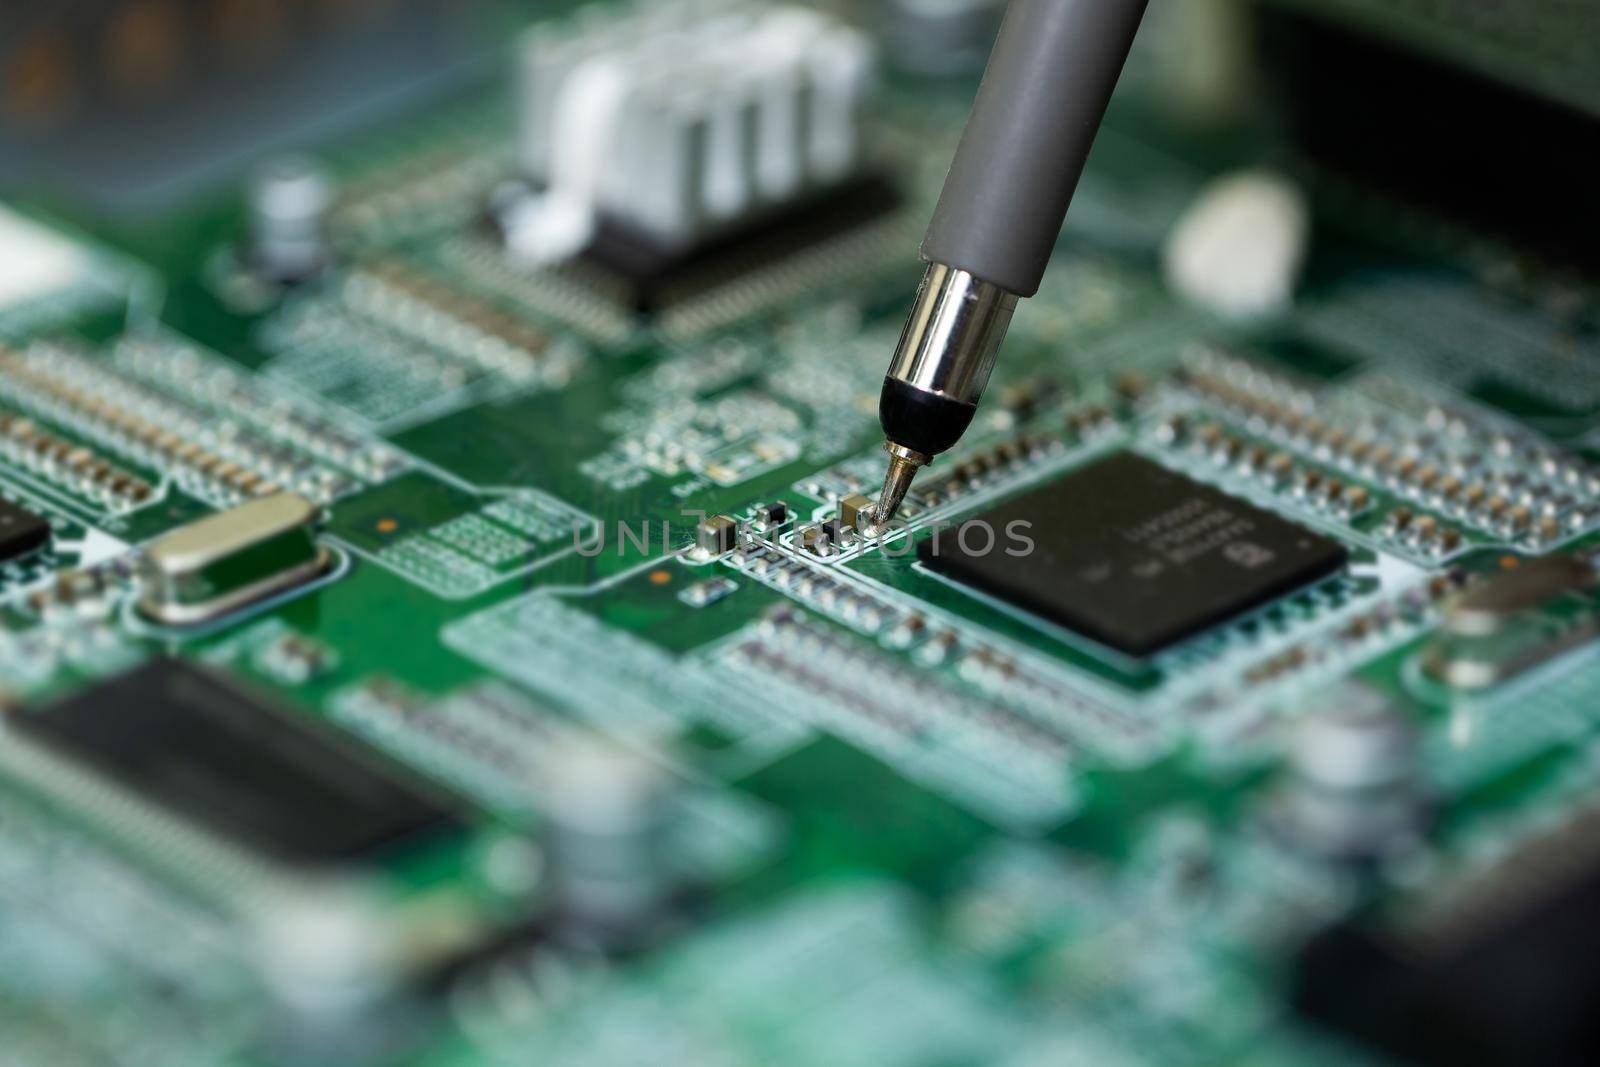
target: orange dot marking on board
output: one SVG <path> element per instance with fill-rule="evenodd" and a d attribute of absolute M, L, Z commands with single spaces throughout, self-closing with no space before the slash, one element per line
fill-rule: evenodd
<path fill-rule="evenodd" d="M 398 529 L 399 525 L 397 521 L 391 518 L 385 518 L 378 521 L 375 528 L 381 533 L 386 534 L 392 533 Z"/>
<path fill-rule="evenodd" d="M 664 585 L 669 583 L 672 577 L 669 571 L 663 570 L 655 570 L 650 573 L 648 577 L 650 582 L 655 585 Z"/>

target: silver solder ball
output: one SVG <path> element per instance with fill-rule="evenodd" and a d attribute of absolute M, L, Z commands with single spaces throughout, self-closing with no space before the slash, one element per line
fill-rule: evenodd
<path fill-rule="evenodd" d="M 327 227 L 336 192 L 334 181 L 325 168 L 315 160 L 301 155 L 275 158 L 258 171 L 250 185 L 248 197 L 250 220 L 250 261 L 254 269 L 276 282 L 301 282 L 320 271 L 329 260 Z"/>

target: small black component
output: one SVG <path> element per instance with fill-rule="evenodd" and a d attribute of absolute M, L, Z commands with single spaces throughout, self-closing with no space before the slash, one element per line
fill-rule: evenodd
<path fill-rule="evenodd" d="M 1132 453 L 1118 453 L 920 543 L 919 555 L 928 567 L 1130 655 L 1144 656 L 1336 571 L 1346 561 L 1347 551 L 1335 542 Z"/>
<path fill-rule="evenodd" d="M 932 455 L 943 453 L 955 445 L 970 425 L 976 412 L 976 406 L 914 386 L 893 376 L 886 376 L 879 396 L 879 419 L 887 439 L 910 449 Z"/>
<path fill-rule="evenodd" d="M 840 543 L 844 539 L 845 529 L 838 518 L 825 520 L 821 525 L 822 532 L 834 543 Z"/>
<path fill-rule="evenodd" d="M 140 796 L 234 844 L 286 863 L 318 864 L 367 858 L 402 841 L 462 830 L 460 819 L 446 804 L 391 768 L 301 716 L 283 711 L 208 670 L 178 659 L 158 659 L 36 712 L 15 714 L 10 725 L 21 736 L 90 768 Z"/>
<path fill-rule="evenodd" d="M 782 502 L 774 502 L 762 506 L 758 511 L 758 515 L 767 526 L 779 526 L 787 522 L 789 518 L 789 510 L 786 504 Z"/>
<path fill-rule="evenodd" d="M 728 278 L 761 270 L 807 248 L 876 220 L 901 206 L 901 196 L 892 182 L 880 175 L 867 175 L 787 204 L 779 214 L 759 218 L 728 233 L 688 248 L 664 248 L 651 236 L 612 219 L 602 219 L 596 238 L 582 256 L 587 267 L 606 276 L 607 289 L 626 294 L 625 299 L 638 311 L 651 312 L 725 282 Z"/>
<path fill-rule="evenodd" d="M 51 530 L 47 519 L 0 497 L 0 563 L 12 560 L 43 547 L 49 542 Z"/>
<path fill-rule="evenodd" d="M 1591 814 L 1502 859 L 1488 874 L 1441 902 L 1425 899 L 1398 921 L 1372 916 L 1343 921 L 1311 938 L 1296 957 L 1291 1001 L 1301 1015 L 1406 1062 L 1443 1067 L 1469 1063 L 1486 1067 L 1565 1067 L 1600 1062 L 1600 867 L 1594 847 L 1600 818 Z"/>

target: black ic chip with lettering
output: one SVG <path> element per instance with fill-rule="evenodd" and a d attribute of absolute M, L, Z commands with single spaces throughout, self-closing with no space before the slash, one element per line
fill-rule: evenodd
<path fill-rule="evenodd" d="M 978 591 L 1062 625 L 1123 653 L 1142 657 L 1333 573 L 1345 563 L 1347 551 L 1334 541 L 1132 453 L 1119 452 L 920 543 L 919 554 L 926 566 Z"/>
<path fill-rule="evenodd" d="M 51 529 L 47 519 L 0 497 L 0 563 L 15 559 L 44 546 L 50 539 Z"/>
<path fill-rule="evenodd" d="M 461 830 L 460 818 L 437 796 L 390 765 L 308 719 L 269 703 L 210 670 L 176 659 L 159 659 L 35 712 L 18 712 L 9 723 L 21 737 L 84 765 L 144 799 L 238 847 L 293 865 L 317 865 L 370 859 L 401 844 Z"/>

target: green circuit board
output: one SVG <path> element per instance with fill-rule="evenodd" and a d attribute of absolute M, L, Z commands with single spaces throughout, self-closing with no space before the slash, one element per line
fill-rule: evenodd
<path fill-rule="evenodd" d="M 883 478 L 877 392 L 922 269 L 915 253 L 974 86 L 886 77 L 870 116 L 871 165 L 894 195 L 790 251 L 775 244 L 668 285 L 644 314 L 591 264 L 530 268 L 507 255 L 484 207 L 515 168 L 512 76 L 502 69 L 316 149 L 336 181 L 328 264 L 308 281 L 281 286 L 250 269 L 242 177 L 145 216 L 111 216 L 54 189 L 14 197 L 0 221 L 58 280 L 0 306 L 0 502 L 49 522 L 49 538 L 0 566 L 0 1063 L 880 1065 L 1388 1063 L 1372 1044 L 1311 1020 L 1325 976 L 1303 946 L 1356 915 L 1431 929 L 1449 958 L 1455 902 L 1545 878 L 1517 857 L 1591 817 L 1600 714 L 1600 605 L 1591 562 L 1600 528 L 1600 304 L 1590 289 L 1506 264 L 1515 256 L 1310 174 L 1317 237 L 1292 310 L 1241 326 L 1174 297 L 1160 272 L 1161 241 L 1213 176 L 1260 156 L 1264 133 L 1197 151 L 1131 89 L 1114 107 L 1043 288 L 1018 313 L 985 404 L 961 446 L 922 474 L 899 526 L 881 537 L 830 523 Z M 1317 545 L 1319 565 L 1252 592 L 1242 580 L 1157 595 L 1147 614 L 1183 616 L 1175 637 L 1116 616 L 1146 642 L 1104 636 L 1073 614 L 1121 607 L 977 586 L 930 555 L 937 536 L 1129 455 L 1176 489 L 1219 492 L 1267 542 L 1268 516 Z M 244 733 L 188 755 L 185 719 L 138 728 L 153 687 L 203 677 L 351 760 L 328 788 L 372 772 L 403 783 L 431 835 L 316 874 L 241 846 L 230 811 L 201 811 L 215 781 L 167 805 L 142 768 L 239 759 Z M 315 505 L 316 573 L 180 625 L 152 616 L 150 555 L 165 537 L 283 490 Z M 587 760 L 650 783 L 654 845 L 622 934 L 573 929 L 567 809 L 600 789 L 563 763 Z M 1389 774 L 1351 784 L 1303 747 L 1317 729 L 1378 748 Z M 328 807 L 264 814 L 286 849 L 347 848 Z M 1033 539 L 1077 537 L 1077 501 Z M 94 747 L 124 730 L 149 765 Z M 1023 556 L 1008 564 L 1024 585 L 1055 581 Z"/>

